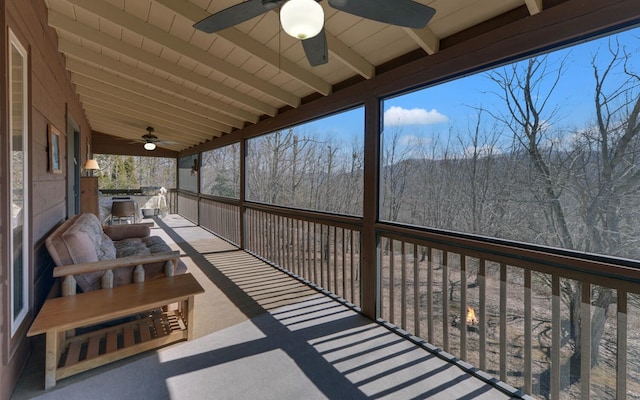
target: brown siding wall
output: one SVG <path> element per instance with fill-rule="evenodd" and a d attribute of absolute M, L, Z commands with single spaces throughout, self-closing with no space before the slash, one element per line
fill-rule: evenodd
<path fill-rule="evenodd" d="M 31 298 L 32 314 L 12 341 L 6 323 L 2 323 L 0 333 L 2 364 L 0 372 L 0 400 L 9 397 L 28 355 L 29 347 L 24 335 L 35 312 L 39 309 L 51 286 L 51 270 L 53 265 L 44 245 L 44 239 L 53 228 L 67 217 L 67 170 L 66 155 L 67 144 L 66 129 L 67 114 L 80 124 L 82 158 L 86 157 L 86 147 L 91 131 L 64 66 L 64 58 L 57 50 L 58 39 L 56 33 L 47 23 L 47 10 L 43 0 L 4 0 L 5 20 L 4 33 L 9 27 L 28 50 L 30 74 L 29 89 L 29 121 L 30 147 L 29 151 L 30 191 L 28 202 L 31 208 L 29 216 L 31 260 Z M 60 154 L 62 174 L 53 174 L 48 171 L 47 123 L 52 124 L 61 131 Z M 0 253 L 0 261 L 3 265 L 1 275 L 6 278 L 8 271 L 5 248 Z M 7 154 L 7 139 L 2 137 L 1 154 Z M 0 217 L 0 235 L 6 232 Z M 0 294 L 5 301 L 7 295 L 5 286 Z M 4 173 L 2 187 L 7 187 L 7 178 Z M 6 305 L 2 316 L 5 321 L 8 309 Z M 3 99 L 3 110 L 6 117 L 6 103 Z M 3 50 L 7 40 L 3 34 Z M 6 136 L 6 124 L 1 135 Z M 7 198 L 6 189 L 3 193 L 3 199 Z M 81 158 L 80 166 L 85 162 Z M 0 164 L 0 168 L 7 166 Z"/>

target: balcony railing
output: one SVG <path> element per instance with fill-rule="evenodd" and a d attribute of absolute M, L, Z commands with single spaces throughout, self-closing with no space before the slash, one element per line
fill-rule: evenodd
<path fill-rule="evenodd" d="M 612 264 L 595 258 L 591 260 L 566 253 L 528 249 L 523 246 L 490 243 L 472 239 L 458 238 L 405 228 L 387 227 L 380 234 L 381 283 L 380 287 L 381 317 L 418 336 L 526 393 L 545 398 L 634 398 L 640 397 L 637 357 L 640 352 L 640 313 L 640 271 L 634 268 Z"/>
<path fill-rule="evenodd" d="M 573 398 L 640 398 L 640 270 L 635 262 L 573 253 L 518 244 L 434 232 L 423 229 L 379 223 L 377 227 L 378 249 L 378 291 L 379 317 L 443 350 L 454 361 L 463 360 L 471 373 L 477 368 L 535 397 L 556 399 Z M 240 226 L 244 223 L 244 248 L 262 258 L 359 306 L 361 293 L 360 281 L 362 224 L 360 219 L 249 203 L 244 203 L 244 222 L 238 202 L 212 199 L 199 199 L 180 194 L 178 210 L 192 216 L 199 212 L 202 225 L 235 243 L 240 242 Z"/>
<path fill-rule="evenodd" d="M 245 249 L 277 265 L 306 280 L 339 296 L 357 306 L 360 305 L 359 271 L 360 267 L 360 227 L 356 220 L 338 216 L 331 222 L 327 221 L 325 216 L 310 212 L 286 210 L 257 205 L 247 206 L 246 219 L 247 235 L 245 245 Z"/>
<path fill-rule="evenodd" d="M 198 195 L 182 191 L 178 191 L 178 201 L 177 210 L 178 214 L 195 223 L 198 223 Z"/>
<path fill-rule="evenodd" d="M 201 226 L 215 233 L 236 245 L 240 246 L 241 241 L 240 236 L 240 208 L 236 201 L 223 201 L 202 197 L 199 203 L 199 222 Z"/>

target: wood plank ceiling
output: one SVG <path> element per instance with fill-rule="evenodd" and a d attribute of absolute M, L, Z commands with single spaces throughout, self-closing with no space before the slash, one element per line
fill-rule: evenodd
<path fill-rule="evenodd" d="M 434 8 L 437 12 L 425 29 L 417 30 L 383 24 L 337 11 L 321 1 L 325 16 L 325 28 L 329 49 L 329 63 L 315 67 L 309 65 L 299 41 L 288 36 L 280 28 L 277 9 L 236 26 L 214 34 L 207 34 L 192 28 L 193 23 L 211 14 L 239 3 L 241 0 L 45 0 L 49 13 L 49 25 L 57 30 L 59 50 L 66 56 L 66 64 L 93 131 L 133 141 L 140 140 L 147 126 L 152 126 L 165 149 L 181 151 L 229 133 L 266 117 L 273 117 L 284 109 L 297 108 L 307 96 L 331 94 L 335 85 L 353 78 L 371 79 L 379 66 L 410 53 L 423 52 L 425 56 L 438 52 L 441 40 L 513 10 L 525 7 L 531 15 L 542 10 L 542 0 L 416 0 Z"/>

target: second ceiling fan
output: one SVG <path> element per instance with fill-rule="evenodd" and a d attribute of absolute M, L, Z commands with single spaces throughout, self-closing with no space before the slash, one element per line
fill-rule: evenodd
<path fill-rule="evenodd" d="M 194 28 L 209 33 L 217 32 L 261 15 L 280 6 L 280 20 L 284 30 L 290 35 L 301 40 L 307 58 L 312 67 L 328 63 L 328 49 L 326 36 L 324 30 L 324 14 L 321 7 L 316 0 L 249 0 L 220 11 L 194 24 Z M 329 6 L 333 8 L 350 14 L 388 24 L 417 29 L 424 28 L 435 13 L 435 9 L 411 0 L 328 0 Z"/>

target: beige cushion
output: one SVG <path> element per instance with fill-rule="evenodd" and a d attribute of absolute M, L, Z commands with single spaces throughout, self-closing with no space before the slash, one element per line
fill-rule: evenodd
<path fill-rule="evenodd" d="M 67 229 L 73 225 L 79 216 L 74 216 L 61 224 L 54 232 L 49 235 L 45 241 L 45 244 L 56 266 L 68 265 L 73 263 L 65 242 L 62 240 L 62 236 Z"/>
<path fill-rule="evenodd" d="M 66 246 L 71 259 L 71 263 L 75 264 L 80 263 L 97 261 L 98 259 L 93 237 L 89 234 L 78 224 L 73 224 L 62 236 L 62 240 Z"/>
<path fill-rule="evenodd" d="M 121 225 L 116 225 L 104 226 L 103 230 L 113 241 L 117 241 L 130 238 L 140 238 L 145 237 L 150 235 L 150 227 L 146 225 L 140 224 L 123 224 Z"/>
<path fill-rule="evenodd" d="M 61 236 L 66 246 L 73 264 L 98 261 L 97 254 L 92 235 L 85 230 L 82 225 L 76 223 L 72 226 Z M 101 278 L 105 271 L 96 272 L 78 275 L 75 276 L 77 284 L 83 292 L 99 289 L 101 286 Z"/>
<path fill-rule="evenodd" d="M 161 237 L 149 236 L 150 232 L 149 226 L 143 225 L 119 225 L 103 227 L 94 214 L 86 213 L 71 218 L 55 230 L 46 240 L 46 245 L 56 266 L 60 266 L 123 257 L 131 255 L 139 255 L 150 254 L 171 250 Z M 100 289 L 103 271 L 92 273 L 74 276 L 79 288 L 84 292 Z M 114 269 L 114 287 L 133 282 L 133 266 Z M 153 279 L 164 275 L 164 263 L 160 262 L 145 266 L 145 280 Z M 180 260 L 175 272 L 177 274 L 186 272 L 186 265 Z"/>
<path fill-rule="evenodd" d="M 102 235 L 102 243 L 98 252 L 98 259 L 100 260 L 115 259 L 117 254 L 116 249 L 114 243 L 109 236 L 104 233 Z"/>

